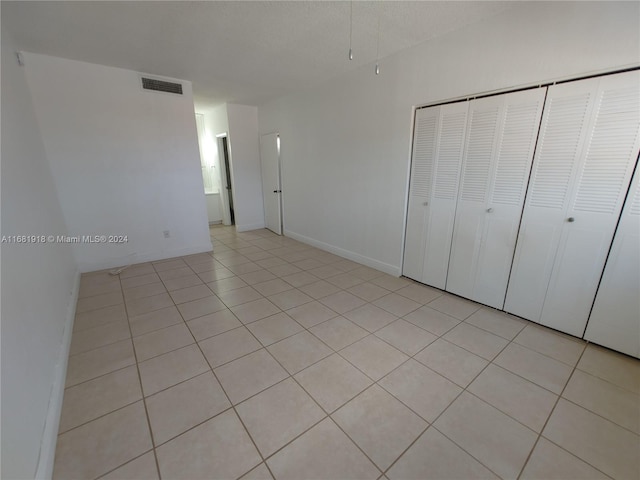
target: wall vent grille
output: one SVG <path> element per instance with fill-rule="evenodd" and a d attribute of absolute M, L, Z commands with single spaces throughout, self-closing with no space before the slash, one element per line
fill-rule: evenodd
<path fill-rule="evenodd" d="M 176 83 L 155 79 L 142 77 L 142 85 L 144 89 L 164 92 L 182 95 L 183 93 L 182 84 Z"/>

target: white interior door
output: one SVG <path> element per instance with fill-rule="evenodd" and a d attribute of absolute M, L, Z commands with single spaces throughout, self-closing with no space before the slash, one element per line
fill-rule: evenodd
<path fill-rule="evenodd" d="M 459 176 L 465 132 L 468 101 L 427 108 L 417 111 L 412 164 L 403 274 L 418 281 L 440 288 L 445 286 L 459 183 Z"/>
<path fill-rule="evenodd" d="M 640 359 L 640 179 L 640 170 L 636 166 L 636 172 L 620 220 L 587 326 L 584 338 L 593 342 L 636 357 Z"/>
<path fill-rule="evenodd" d="M 282 216 L 281 199 L 282 198 L 279 150 L 279 135 L 276 133 L 261 136 L 260 143 L 260 153 L 264 204 L 265 220 L 266 227 L 279 235 L 282 235 Z"/>
<path fill-rule="evenodd" d="M 470 102 L 460 190 L 457 207 L 446 290 L 499 309 L 503 308 L 505 296 L 527 184 L 543 107 L 546 89 L 535 89 L 474 100 Z"/>
<path fill-rule="evenodd" d="M 637 156 L 640 137 L 640 72 L 630 72 L 552 86 L 549 89 L 532 176 L 506 299 L 505 310 L 576 336 L 582 336 Z"/>

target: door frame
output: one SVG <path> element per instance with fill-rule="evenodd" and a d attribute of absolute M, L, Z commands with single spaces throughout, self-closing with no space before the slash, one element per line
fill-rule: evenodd
<path fill-rule="evenodd" d="M 262 138 L 271 135 L 276 135 L 277 167 L 277 175 L 279 186 L 278 205 L 280 221 L 280 235 L 284 236 L 285 229 L 284 224 L 285 224 L 284 219 L 283 181 L 282 168 L 281 145 L 281 137 L 278 131 L 265 133 L 260 135 L 259 142 L 260 151 L 261 179 L 262 181 L 262 170 L 263 166 L 262 159 Z M 266 206 L 264 203 L 264 186 L 263 188 L 263 206 L 265 214 L 265 229 L 266 227 Z"/>
<path fill-rule="evenodd" d="M 221 203 L 222 203 L 223 225 L 235 225 L 235 215 L 232 216 L 232 205 L 235 205 L 234 196 L 235 188 L 234 183 L 230 144 L 228 133 L 224 132 L 216 135 L 216 145 L 218 152 L 218 159 L 220 166 Z M 231 195 L 229 198 L 229 190 L 227 187 L 227 179 L 231 187 Z M 226 156 L 223 148 L 226 143 Z M 229 178 L 227 178 L 227 164 L 228 166 L 228 174 Z"/>

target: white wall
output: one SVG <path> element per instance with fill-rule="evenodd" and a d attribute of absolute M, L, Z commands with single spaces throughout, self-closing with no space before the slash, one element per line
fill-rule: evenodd
<path fill-rule="evenodd" d="M 516 6 L 502 14 L 383 59 L 380 63 L 381 74 L 376 76 L 371 65 L 306 91 L 279 99 L 259 108 L 259 132 L 263 134 L 276 131 L 280 132 L 285 234 L 330 250 L 393 274 L 401 274 L 403 242 L 413 111 L 416 106 L 478 93 L 638 65 L 640 61 L 640 5 L 636 2 L 534 2 Z"/>
<path fill-rule="evenodd" d="M 84 271 L 211 250 L 190 82 L 182 81 L 184 96 L 148 91 L 141 89 L 140 73 L 132 71 L 35 54 L 26 54 L 25 58 L 28 83 L 32 93 L 37 116 L 67 225 L 72 235 L 128 235 L 128 244 L 79 244 L 75 255 L 80 267 Z M 164 230 L 170 230 L 170 238 L 164 239 Z"/>
<path fill-rule="evenodd" d="M 242 231 L 264 228 L 264 215 L 259 147 L 258 124 L 258 107 L 242 105 L 226 104 L 227 109 L 229 132 L 229 146 L 232 171 L 234 208 L 236 229 Z"/>
<path fill-rule="evenodd" d="M 39 244 L 4 244 L 2 245 L 1 286 L 2 414 L 2 478 L 50 478 L 63 391 L 67 356 L 79 281 L 71 245 Z M 1 69 L 2 77 L 1 118 L 2 132 L 1 155 L 1 232 L 2 236 L 21 235 L 66 235 L 67 231 L 34 111 L 23 68 L 18 65 L 11 41 L 3 24 Z"/>

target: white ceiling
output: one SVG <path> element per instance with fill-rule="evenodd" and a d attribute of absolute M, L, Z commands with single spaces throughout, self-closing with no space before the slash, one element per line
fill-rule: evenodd
<path fill-rule="evenodd" d="M 74 1 L 14 2 L 2 1 L 2 27 L 10 30 L 18 49 L 189 80 L 193 82 L 196 103 L 202 108 L 225 102 L 259 104 L 292 91 L 302 89 L 375 61 L 378 21 L 380 17 L 380 58 L 497 14 L 513 6 L 511 1 L 353 1 L 353 61 L 348 61 L 350 1 L 345 1 L 168 1 Z"/>

